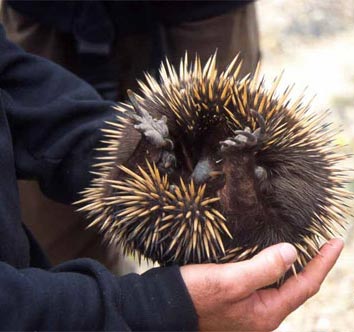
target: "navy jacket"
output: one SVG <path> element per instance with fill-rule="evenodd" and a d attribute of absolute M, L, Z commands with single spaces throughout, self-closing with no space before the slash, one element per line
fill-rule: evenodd
<path fill-rule="evenodd" d="M 246 5 L 255 0 L 228 0 L 224 1 L 220 0 L 208 1 L 131 1 L 106 1 L 102 0 L 80 1 L 71 1 L 55 0 L 47 1 L 29 0 L 25 1 L 17 0 L 6 0 L 15 10 L 44 24 L 55 27 L 61 31 L 72 33 L 77 40 L 83 40 L 87 42 L 100 44 L 105 43 L 110 44 L 116 36 L 116 34 L 125 34 L 137 31 L 146 31 L 150 26 L 155 24 L 172 25 L 193 21 L 201 20 L 223 14 L 237 7 Z"/>
<path fill-rule="evenodd" d="M 27 54 L 7 40 L 0 25 L 0 262 L 0 330 L 9 330 L 192 330 L 197 329 L 197 319 L 192 302 L 177 267 L 154 269 L 140 276 L 133 274 L 117 278 L 97 262 L 87 259 L 74 260 L 53 268 L 48 268 L 43 254 L 21 222 L 18 191 L 16 183 L 17 179 L 37 178 L 44 193 L 53 198 L 65 202 L 73 201 L 77 192 L 89 183 L 88 169 L 92 159 L 92 150 L 100 136 L 99 128 L 103 126 L 103 121 L 113 116 L 110 103 L 100 99 L 96 92 L 85 83 L 55 64 L 35 56 Z"/>

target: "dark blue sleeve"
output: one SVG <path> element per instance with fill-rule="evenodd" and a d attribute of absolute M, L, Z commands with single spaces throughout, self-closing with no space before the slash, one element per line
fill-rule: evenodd
<path fill-rule="evenodd" d="M 13 140 L 16 169 L 18 178 L 33 178 L 38 180 L 43 191 L 49 197 L 64 202 L 71 202 L 77 198 L 76 193 L 89 183 L 90 177 L 89 172 L 93 159 L 94 147 L 98 145 L 101 135 L 100 130 L 104 125 L 104 121 L 113 118 L 117 112 L 112 109 L 112 103 L 101 99 L 93 88 L 69 72 L 49 61 L 26 53 L 12 43 L 6 40 L 2 27 L 0 25 L 0 88 L 3 92 L 3 99 Z"/>
<path fill-rule="evenodd" d="M 102 266 L 93 260 L 83 259 L 65 263 L 49 271 L 34 269 L 17 270 L 4 263 L 0 263 L 0 330 L 31 330 L 110 331 L 191 331 L 197 328 L 196 318 L 192 304 L 177 267 L 162 268 L 154 269 L 142 275 L 130 275 L 119 278 L 115 277 Z"/>

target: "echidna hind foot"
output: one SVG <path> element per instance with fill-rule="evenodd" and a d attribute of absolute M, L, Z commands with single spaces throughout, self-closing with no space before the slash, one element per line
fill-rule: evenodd
<path fill-rule="evenodd" d="M 126 252 L 144 256 L 162 264 L 178 264 L 238 261 L 250 258 L 264 248 L 279 242 L 292 242 L 298 250 L 298 260 L 294 269 L 300 269 L 317 253 L 321 243 L 340 233 L 345 226 L 348 209 L 345 201 L 353 197 L 346 189 L 346 171 L 339 166 L 346 157 L 334 142 L 335 132 L 325 120 L 327 114 L 322 112 L 314 114 L 300 97 L 292 103 L 289 98 L 291 88 L 276 94 L 280 78 L 275 79 L 269 90 L 254 76 L 238 77 L 240 66 L 235 59 L 224 72 L 218 73 L 214 54 L 203 67 L 198 57 L 191 64 L 186 57 L 182 60 L 178 71 L 166 61 L 161 67 L 158 81 L 147 73 L 145 82 L 140 82 L 141 96 L 129 92 L 130 102 L 117 104 L 118 118 L 104 129 L 106 147 L 102 149 L 103 155 L 95 170 L 97 175 L 83 195 L 81 210 L 86 211 L 92 221 L 104 234 L 111 244 L 122 246 Z"/>
<path fill-rule="evenodd" d="M 233 149 L 236 149 L 235 153 L 237 153 L 237 150 L 248 148 L 250 149 L 255 147 L 256 145 L 260 145 L 265 136 L 265 123 L 263 118 L 260 114 L 255 111 L 251 109 L 250 111 L 251 115 L 256 116 L 261 124 L 262 125 L 253 132 L 251 132 L 251 128 L 247 127 L 243 130 L 237 130 L 233 132 L 234 136 L 220 142 L 221 146 L 221 152 L 229 151 Z"/>

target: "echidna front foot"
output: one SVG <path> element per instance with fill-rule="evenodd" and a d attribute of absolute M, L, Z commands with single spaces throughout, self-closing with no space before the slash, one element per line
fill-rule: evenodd
<path fill-rule="evenodd" d="M 154 147 L 160 148 L 164 148 L 173 149 L 173 142 L 168 138 L 169 134 L 167 124 L 167 118 L 164 116 L 159 120 L 152 118 L 151 114 L 147 113 L 142 117 L 136 115 L 135 117 L 136 123 L 134 127 L 136 129 L 142 133 Z"/>
<path fill-rule="evenodd" d="M 139 103 L 135 95 L 132 91 L 128 90 L 127 92 L 130 100 L 135 111 L 135 114 L 131 114 L 130 116 L 135 122 L 134 128 L 138 130 L 148 141 L 152 146 L 160 151 L 159 157 L 156 163 L 159 170 L 164 174 L 171 174 L 176 167 L 177 161 L 173 150 L 175 145 L 169 136 L 169 130 L 167 124 L 167 117 L 163 116 L 159 119 L 153 118 L 148 111 L 143 108 Z"/>
<path fill-rule="evenodd" d="M 139 103 L 135 95 L 132 91 L 128 90 L 128 96 L 136 113 L 130 115 L 135 122 L 134 128 L 141 132 L 154 147 L 159 148 L 165 148 L 173 151 L 174 146 L 173 142 L 169 136 L 169 130 L 167 124 L 167 117 L 163 115 L 160 119 L 156 119 L 151 116 L 148 111 L 143 108 Z"/>

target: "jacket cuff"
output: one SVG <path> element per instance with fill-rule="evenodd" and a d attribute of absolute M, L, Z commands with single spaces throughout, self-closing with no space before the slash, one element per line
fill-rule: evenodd
<path fill-rule="evenodd" d="M 193 303 L 183 280 L 178 266 L 173 266 L 169 267 L 152 269 L 140 276 L 135 274 L 131 274 L 120 278 L 122 293 L 121 302 L 123 314 L 130 328 L 134 331 L 194 331 L 198 330 L 198 321 L 196 312 Z"/>

